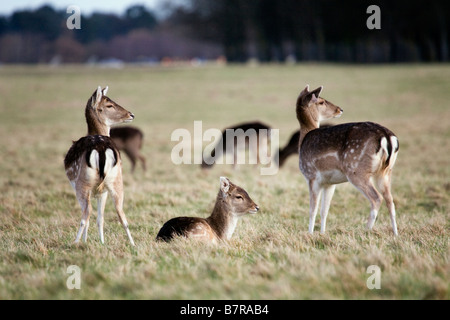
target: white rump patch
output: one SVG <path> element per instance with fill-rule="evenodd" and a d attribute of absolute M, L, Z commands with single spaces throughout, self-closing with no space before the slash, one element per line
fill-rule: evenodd
<path fill-rule="evenodd" d="M 384 137 L 383 137 L 380 142 L 381 148 L 382 149 L 385 151 L 386 155 L 390 154 L 389 153 L 387 147 L 387 139 Z"/>
<path fill-rule="evenodd" d="M 396 151 L 399 145 L 397 137 L 393 136 L 391 136 L 392 152 L 390 160 L 389 165 L 391 168 L 394 166 L 397 156 L 398 151 L 397 153 Z"/>
<path fill-rule="evenodd" d="M 99 167 L 99 155 L 98 151 L 94 149 L 91 153 L 90 155 L 89 162 L 90 166 L 94 169 L 98 169 Z"/>
<path fill-rule="evenodd" d="M 114 151 L 111 149 L 107 149 L 105 153 L 106 158 L 105 162 L 105 166 L 104 171 L 106 176 L 112 169 L 113 168 L 116 161 L 114 154 Z"/>

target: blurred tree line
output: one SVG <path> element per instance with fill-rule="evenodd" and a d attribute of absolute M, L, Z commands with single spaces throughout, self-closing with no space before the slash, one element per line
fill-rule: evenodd
<path fill-rule="evenodd" d="M 242 61 L 252 58 L 264 61 L 281 60 L 291 57 L 300 60 L 359 62 L 441 61 L 447 61 L 449 57 L 450 11 L 450 2 L 443 0 L 420 1 L 402 0 L 348 0 L 344 1 L 328 0 L 207 0 L 189 0 L 189 5 L 174 12 L 172 19 L 183 21 L 195 33 L 199 34 L 205 39 L 220 41 L 229 60 Z M 368 6 L 376 4 L 381 10 L 381 30 L 368 30 L 366 23 L 371 14 L 366 13 Z"/>
<path fill-rule="evenodd" d="M 421 1 L 399 0 L 394 1 L 380 0 L 375 1 L 359 0 L 336 1 L 326 0 L 191 0 L 173 2 L 169 0 L 160 0 L 167 13 L 163 19 L 157 19 L 155 13 L 140 4 L 128 8 L 123 15 L 96 13 L 81 18 L 81 30 L 69 30 L 66 26 L 66 20 L 70 15 L 64 10 L 57 10 L 47 5 L 37 9 L 17 11 L 7 17 L 0 17 L 0 62 L 11 63 L 46 63 L 51 61 L 76 62 L 114 58 L 129 61 L 161 60 L 165 57 L 189 59 L 194 57 L 212 59 L 223 54 L 230 61 L 243 62 L 253 58 L 262 61 L 305 61 L 376 62 L 449 61 L 450 2 L 442 0 Z M 380 29 L 369 30 L 366 23 L 371 14 L 366 12 L 368 7 L 373 4 L 379 6 L 381 13 Z"/>

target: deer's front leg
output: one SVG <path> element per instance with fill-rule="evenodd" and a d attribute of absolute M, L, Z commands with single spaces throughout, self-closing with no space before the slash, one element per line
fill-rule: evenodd
<path fill-rule="evenodd" d="M 312 234 L 314 230 L 315 219 L 318 211 L 318 206 L 320 198 L 321 192 L 322 191 L 318 184 L 313 180 L 310 180 L 309 183 L 310 202 L 309 215 L 309 233 Z"/>

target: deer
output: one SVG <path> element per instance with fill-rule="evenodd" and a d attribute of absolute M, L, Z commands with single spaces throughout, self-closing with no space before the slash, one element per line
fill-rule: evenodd
<path fill-rule="evenodd" d="M 270 141 L 270 126 L 258 121 L 253 122 L 247 122 L 238 124 L 228 127 L 222 131 L 222 133 L 215 147 L 210 154 L 203 157 L 201 168 L 204 169 L 211 169 L 215 162 L 214 160 L 222 155 L 225 155 L 232 150 L 234 153 L 234 160 L 233 165 L 236 169 L 237 160 L 238 156 L 248 148 L 253 155 L 256 155 L 256 163 L 260 163 L 259 152 L 260 147 L 266 147 Z M 232 141 L 229 140 L 230 136 L 226 133 L 231 132 Z M 266 144 L 263 146 L 260 144 Z"/>
<path fill-rule="evenodd" d="M 322 195 L 321 208 L 321 222 L 320 233 L 325 233 L 327 216 L 336 185 L 348 181 L 356 187 L 370 202 L 370 213 L 367 224 L 368 230 L 372 230 L 383 200 L 385 200 L 390 216 L 393 233 L 397 236 L 396 212 L 391 191 L 391 175 L 399 151 L 399 140 L 393 132 L 377 123 L 365 122 L 346 123 L 324 128 L 320 127 L 320 121 L 339 117 L 343 114 L 343 110 L 329 101 L 320 97 L 323 86 L 311 91 L 308 84 L 299 94 L 296 104 L 296 113 L 300 126 L 299 147 L 299 167 L 308 184 L 310 197 L 309 218 L 309 234 L 313 233 L 319 201 Z"/>
<path fill-rule="evenodd" d="M 110 137 L 110 129 L 111 125 L 127 122 L 131 122 L 134 118 L 134 114 L 125 109 L 106 96 L 109 87 L 103 88 L 99 87 L 87 101 L 85 112 L 88 134 L 72 144 L 64 159 L 65 172 L 74 190 L 82 212 L 81 222 L 74 242 L 78 244 L 83 234 L 83 241 L 87 242 L 87 237 L 91 212 L 91 196 L 97 197 L 97 223 L 100 240 L 104 245 L 103 227 L 104 223 L 104 211 L 108 192 L 112 197 L 117 214 L 132 246 L 135 246 L 123 208 L 123 202 L 124 196 L 121 159 L 119 150 Z"/>
<path fill-rule="evenodd" d="M 298 146 L 300 135 L 300 130 L 296 130 L 291 136 L 288 142 L 283 148 L 279 148 L 278 157 L 277 159 L 275 156 L 275 161 L 277 161 L 279 168 L 281 168 L 289 157 L 293 155 L 298 155 Z M 329 127 L 332 125 L 328 124 L 321 124 L 321 128 Z"/>
<path fill-rule="evenodd" d="M 200 240 L 215 244 L 222 241 L 230 240 L 236 228 L 238 220 L 243 216 L 249 214 L 254 214 L 259 211 L 259 207 L 250 197 L 244 189 L 234 184 L 227 177 L 220 177 L 220 187 L 212 213 L 208 218 L 192 217 L 176 217 L 166 222 L 159 231 L 155 240 L 169 242 L 177 236 Z"/>
<path fill-rule="evenodd" d="M 141 162 L 143 170 L 146 171 L 146 158 L 140 153 L 143 143 L 143 133 L 140 129 L 130 126 L 122 126 L 118 127 L 110 128 L 110 136 L 119 150 L 124 151 L 130 160 L 132 165 L 131 172 L 134 173 L 137 160 Z"/>

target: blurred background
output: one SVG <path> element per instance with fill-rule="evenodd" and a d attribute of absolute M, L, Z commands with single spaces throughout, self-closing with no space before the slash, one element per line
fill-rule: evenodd
<path fill-rule="evenodd" d="M 430 62 L 449 61 L 450 2 L 442 0 L 428 1 L 387 1 L 271 0 L 171 0 L 124 1 L 118 2 L 81 0 L 68 3 L 61 1 L 38 1 L 20 0 L 0 3 L 0 63 L 42 63 L 46 64 L 75 63 L 93 63 L 119 65 L 123 63 L 141 63 L 154 64 L 187 61 L 201 63 L 206 61 L 231 62 L 275 62 L 324 61 L 352 63 Z M 66 23 L 71 14 L 66 12 L 68 5 L 77 5 L 81 12 L 81 29 L 69 30 Z M 371 14 L 365 11 L 372 3 L 380 7 L 381 29 L 369 30 L 366 23 Z"/>

